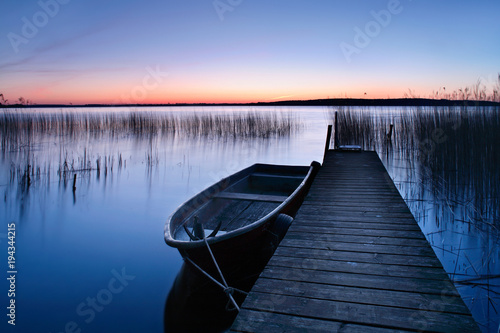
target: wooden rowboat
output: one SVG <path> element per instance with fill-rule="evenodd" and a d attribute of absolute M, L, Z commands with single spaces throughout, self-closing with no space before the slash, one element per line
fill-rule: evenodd
<path fill-rule="evenodd" d="M 308 166 L 285 166 L 262 164 L 256 164 L 219 181 L 184 203 L 170 216 L 165 226 L 164 236 L 167 244 L 178 249 L 182 256 L 191 260 L 206 270 L 212 271 L 214 264 L 207 247 L 208 244 L 222 270 L 260 255 L 263 249 L 267 249 L 269 241 L 283 236 L 297 210 L 300 206 L 320 165 L 317 161 Z M 274 246 L 278 242 L 272 241 Z"/>

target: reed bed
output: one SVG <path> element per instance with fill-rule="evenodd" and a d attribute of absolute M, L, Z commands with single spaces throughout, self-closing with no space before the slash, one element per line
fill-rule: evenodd
<path fill-rule="evenodd" d="M 375 149 L 387 163 L 388 169 L 400 175 L 400 166 L 404 167 L 403 182 L 399 186 L 415 217 L 424 227 L 430 217 L 435 224 L 429 230 L 437 230 L 425 236 L 432 240 L 436 234 L 443 233 L 432 245 L 437 252 L 447 252 L 443 255 L 445 262 L 454 262 L 454 267 L 448 272 L 458 288 L 465 288 L 471 297 L 466 300 L 479 324 L 484 328 L 498 326 L 496 305 L 499 299 L 497 245 L 500 238 L 500 169 L 498 165 L 500 161 L 500 107 L 477 107 L 457 106 L 452 107 L 418 108 L 404 109 L 397 113 L 375 114 L 368 109 L 361 112 L 353 112 L 347 108 L 337 110 L 339 144 L 358 144 L 367 149 Z M 468 239 L 469 247 L 477 241 L 477 247 L 463 248 L 462 238 Z M 391 123 L 394 124 L 394 132 L 391 138 L 387 133 Z M 450 233 L 454 234 L 453 239 L 445 239 Z M 472 259 L 479 254 L 480 261 Z M 458 238 L 456 233 L 463 233 Z"/>
<path fill-rule="evenodd" d="M 44 179 L 50 179 L 50 162 L 57 166 L 51 169 L 57 172 L 55 176 L 61 181 L 67 182 L 76 174 L 82 177 L 94 172 L 99 179 L 101 173 L 105 177 L 115 169 L 119 170 L 127 164 L 121 153 L 103 156 L 90 154 L 92 143 L 103 139 L 111 142 L 116 139 L 131 138 L 135 140 L 150 142 L 144 156 L 144 162 L 149 170 L 160 163 L 157 145 L 161 143 L 170 143 L 176 138 L 199 140 L 232 140 L 260 138 L 285 137 L 301 129 L 301 125 L 295 114 L 279 112 L 203 113 L 195 112 L 189 113 L 149 112 L 108 112 L 104 113 L 92 112 L 24 112 L 5 109 L 0 115 L 0 131 L 1 135 L 0 150 L 4 157 L 9 153 L 19 154 L 18 163 L 12 164 L 10 174 L 11 182 L 17 180 L 22 190 L 28 190 L 33 185 L 42 184 Z M 44 151 L 47 145 L 53 144 L 60 146 L 59 162 L 52 160 L 42 168 L 39 161 L 39 151 Z M 79 142 L 78 154 L 73 151 L 68 153 L 67 146 L 73 146 Z"/>
<path fill-rule="evenodd" d="M 500 117 L 498 108 L 472 108 L 462 107 L 454 110 L 446 109 L 437 109 L 432 112 L 420 113 L 414 117 L 412 122 L 407 124 L 407 128 L 401 128 L 406 132 L 413 132 L 419 145 L 418 154 L 418 162 L 426 167 L 427 175 L 431 177 L 432 181 L 435 186 L 443 189 L 446 197 L 455 199 L 459 193 L 475 210 L 476 218 L 484 220 L 483 216 L 491 216 L 498 225 L 498 211 L 500 194 L 498 180 L 500 176 L 500 170 L 497 163 L 500 159 L 500 150 L 498 146 L 500 139 Z"/>
<path fill-rule="evenodd" d="M 389 132 L 391 120 L 385 116 L 373 113 L 368 110 L 353 109 L 350 107 L 340 107 L 336 109 L 337 117 L 337 137 L 339 145 L 359 145 L 365 150 L 373 150 L 383 146 L 387 143 L 385 139 Z M 334 117 L 334 113 L 332 113 L 332 117 Z"/>
<path fill-rule="evenodd" d="M 36 158 L 34 154 L 27 153 L 20 163 L 11 162 L 10 173 L 10 182 L 12 184 L 17 182 L 19 190 L 23 193 L 29 191 L 32 186 L 42 185 L 47 187 L 51 180 L 51 169 L 56 171 L 55 175 L 59 182 L 63 181 L 65 184 L 74 177 L 78 175 L 78 178 L 89 176 L 94 171 L 98 180 L 102 173 L 105 177 L 116 170 L 120 171 L 125 168 L 127 164 L 127 160 L 123 158 L 121 153 L 111 154 L 104 156 L 99 155 L 95 156 L 90 156 L 85 148 L 82 155 L 75 156 L 67 151 L 59 156 L 59 160 L 56 164 L 56 168 L 52 169 L 52 162 L 41 162 Z M 147 163 L 151 161 L 151 156 L 146 153 Z"/>
<path fill-rule="evenodd" d="M 171 136 L 180 136 L 192 138 L 205 138 L 209 137 L 220 138 L 263 138 L 287 136 L 300 129 L 300 123 L 293 114 L 272 112 L 266 113 L 258 112 L 238 113 L 222 113 L 218 114 L 202 113 L 180 114 L 157 112 L 104 113 L 63 112 L 57 113 L 30 113 L 9 111 L 5 110 L 0 115 L 1 150 L 18 150 L 35 143 L 37 135 L 50 135 L 77 139 L 83 136 L 90 136 L 94 138 L 105 136 L 113 137 L 118 136 L 154 136 L 158 135 Z"/>
<path fill-rule="evenodd" d="M 406 109 L 396 114 L 375 114 L 368 111 L 353 111 L 346 109 L 337 109 L 338 125 L 337 136 L 340 144 L 359 144 L 365 149 L 373 149 L 384 153 L 388 151 L 399 158 L 407 161 L 409 168 L 418 168 L 421 178 L 415 182 L 424 182 L 433 193 L 439 192 L 441 197 L 446 198 L 448 206 L 468 206 L 470 214 L 465 219 L 494 224 L 496 229 L 500 229 L 499 206 L 500 208 L 500 169 L 498 165 L 500 158 L 500 107 L 476 107 L 459 106 L 453 107 L 418 108 Z M 389 134 L 390 124 L 394 124 L 394 133 L 390 139 Z"/>

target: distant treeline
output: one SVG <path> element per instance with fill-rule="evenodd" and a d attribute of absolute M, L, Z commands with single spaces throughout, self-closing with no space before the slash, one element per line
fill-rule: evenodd
<path fill-rule="evenodd" d="M 365 99 L 343 98 L 338 98 L 334 99 L 322 99 L 299 101 L 283 101 L 268 103 L 255 103 L 249 105 L 274 105 L 321 106 L 500 106 L 500 102 L 484 101 L 462 100 L 432 99 L 418 98 L 379 99 Z"/>
<path fill-rule="evenodd" d="M 112 104 L 85 104 L 77 105 L 55 104 L 22 105 L 18 104 L 14 105 L 0 105 L 0 107 L 9 108 L 33 107 L 40 108 L 81 107 L 143 107 L 166 106 L 403 106 L 431 106 L 500 106 L 499 102 L 480 100 L 459 100 L 437 99 L 415 98 L 379 99 L 334 98 L 334 99 L 295 100 L 270 102 L 242 103 L 187 103 L 165 104 L 122 104 L 118 105 Z"/>

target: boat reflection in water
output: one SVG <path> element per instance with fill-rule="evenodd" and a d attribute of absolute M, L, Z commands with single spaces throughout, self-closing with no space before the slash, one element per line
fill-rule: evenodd
<path fill-rule="evenodd" d="M 220 332 L 228 329 L 238 313 L 237 309 L 243 302 L 246 296 L 269 260 L 292 222 L 293 218 L 282 213 L 276 220 L 271 229 L 262 240 L 264 245 L 250 256 L 240 257 L 241 262 L 230 267 L 221 268 L 223 279 L 218 275 L 214 275 L 210 279 L 197 267 L 196 263 L 186 260 L 182 266 L 175 280 L 166 302 L 164 313 L 164 326 L 165 332 Z M 213 282 L 213 278 L 219 282 Z M 226 284 L 230 288 L 225 288 Z"/>
<path fill-rule="evenodd" d="M 164 311 L 164 332 L 221 332 L 229 328 L 236 317 L 238 312 L 223 289 L 204 275 L 190 263 L 185 262 L 181 268 L 168 295 Z M 262 256 L 251 263 L 244 263 L 224 277 L 228 285 L 234 289 L 232 295 L 238 306 L 242 304 L 246 296 L 245 292 L 249 292 L 273 252 L 263 252 Z"/>

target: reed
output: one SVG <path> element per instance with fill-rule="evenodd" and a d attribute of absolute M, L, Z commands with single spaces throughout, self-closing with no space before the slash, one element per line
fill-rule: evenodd
<path fill-rule="evenodd" d="M 387 155 L 388 149 L 396 157 L 407 161 L 409 166 L 420 170 L 419 182 L 423 182 L 432 193 L 440 193 L 440 197 L 444 198 L 449 206 L 465 206 L 469 211 L 467 219 L 484 223 L 491 223 L 496 229 L 500 228 L 499 208 L 500 204 L 500 169 L 497 164 L 500 159 L 500 150 L 498 146 L 500 139 L 500 107 L 473 107 L 461 105 L 453 107 L 416 108 L 402 110 L 397 115 L 375 114 L 367 110 L 361 111 L 354 111 L 347 109 L 338 110 L 339 131 L 338 135 L 340 144 L 359 144 L 365 149 L 374 149 Z M 387 138 L 391 124 L 394 124 L 394 131 L 391 139 Z"/>
<path fill-rule="evenodd" d="M 262 138 L 286 136 L 300 130 L 300 121 L 290 114 L 269 112 L 265 113 L 252 112 L 246 113 L 222 113 L 218 114 L 204 113 L 178 114 L 166 112 L 125 112 L 121 113 L 69 112 L 46 113 L 20 112 L 5 109 L 0 115 L 1 150 L 6 151 L 21 150 L 25 148 L 41 135 L 63 136 L 73 139 L 84 137 L 101 138 L 105 136 L 112 138 L 119 136 L 182 136 L 192 138 L 214 137 L 235 138 Z"/>
<path fill-rule="evenodd" d="M 387 143 L 384 139 L 388 136 L 390 125 L 390 120 L 383 116 L 369 111 L 369 109 L 362 109 L 356 108 L 355 110 L 350 107 L 340 107 L 332 112 L 337 112 L 338 132 L 336 135 L 340 145 L 359 145 L 366 150 L 372 150 L 383 146 Z"/>
<path fill-rule="evenodd" d="M 28 190 L 35 181 L 35 173 L 40 172 L 35 163 L 37 146 L 51 140 L 60 143 L 59 161 L 56 168 L 56 176 L 66 184 L 73 179 L 75 174 L 83 178 L 95 171 L 97 178 L 103 173 L 105 177 L 116 169 L 120 170 L 125 167 L 127 162 L 120 153 L 106 156 L 92 156 L 85 142 L 100 140 L 112 140 L 130 137 L 139 141 L 149 140 L 149 146 L 145 152 L 145 163 L 148 169 L 157 166 L 159 162 L 158 144 L 176 138 L 199 140 L 224 139 L 242 139 L 280 137 L 288 136 L 302 128 L 297 117 L 287 113 L 268 112 L 220 113 L 193 113 L 186 114 L 163 112 L 121 112 L 117 113 L 77 112 L 66 111 L 56 112 L 23 112 L 4 109 L 0 114 L 1 151 L 5 157 L 7 152 L 20 154 L 24 157 L 11 168 L 11 181 L 17 181 L 23 190 Z M 82 154 L 68 153 L 65 141 L 84 143 Z M 50 175 L 42 173 L 44 177 L 50 179 Z"/>
<path fill-rule="evenodd" d="M 480 325 L 487 328 L 492 323 L 497 327 L 497 310 L 495 305 L 498 300 L 498 255 L 496 250 L 500 237 L 500 169 L 497 165 L 500 161 L 500 107 L 472 107 L 459 104 L 454 107 L 414 108 L 404 109 L 396 114 L 374 114 L 367 109 L 363 112 L 351 112 L 339 109 L 338 116 L 343 124 L 339 134 L 341 143 L 363 143 L 364 147 L 377 150 L 387 167 L 400 178 L 402 174 L 395 168 L 404 167 L 403 179 L 397 181 L 407 183 L 399 187 L 414 216 L 424 227 L 430 221 L 436 223 L 430 228 L 438 231 L 426 235 L 431 241 L 435 233 L 442 233 L 436 242 L 430 241 L 434 249 L 443 253 L 444 262 L 454 262 L 448 272 L 458 288 L 464 288 L 467 295 L 475 295 L 470 299 L 465 299 L 466 303 L 475 308 Z M 463 233 L 468 239 L 467 248 L 452 239 L 445 239 L 451 234 Z M 395 125 L 392 140 L 383 136 L 391 122 Z M 480 254 L 480 261 L 470 259 L 475 254 Z M 472 245 L 477 241 L 477 249 Z"/>
<path fill-rule="evenodd" d="M 417 117 L 413 124 L 415 132 L 420 143 L 418 158 L 419 163 L 426 166 L 434 187 L 444 189 L 444 196 L 466 204 L 474 210 L 470 214 L 477 220 L 488 220 L 488 217 L 492 218 L 495 225 L 500 225 L 498 210 L 500 203 L 500 191 L 499 187 L 500 171 L 497 164 L 500 159 L 500 151 L 497 144 L 500 140 L 500 125 L 499 108 L 473 108 L 461 107 L 457 110 L 443 109 L 436 109 L 431 113 Z"/>

